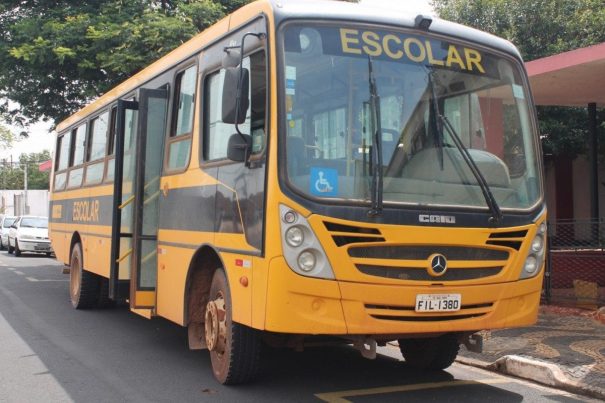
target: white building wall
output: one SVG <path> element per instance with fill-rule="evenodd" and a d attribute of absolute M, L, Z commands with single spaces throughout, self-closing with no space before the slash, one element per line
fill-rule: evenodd
<path fill-rule="evenodd" d="M 24 190 L 0 190 L 0 213 L 8 215 L 20 215 L 25 213 L 23 210 Z M 49 190 L 28 190 L 27 195 L 27 203 L 29 207 L 29 215 L 45 216 L 49 215 Z M 15 200 L 17 204 L 15 207 Z"/>

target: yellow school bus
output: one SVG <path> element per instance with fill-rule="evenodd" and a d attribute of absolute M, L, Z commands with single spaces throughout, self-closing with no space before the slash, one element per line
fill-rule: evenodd
<path fill-rule="evenodd" d="M 546 221 L 540 146 L 535 113 L 521 56 L 511 43 L 478 31 L 430 17 L 375 10 L 359 4 L 331 1 L 261 0 L 242 7 L 59 124 L 53 175 L 50 232 L 57 258 L 69 267 L 71 301 L 75 309 L 94 308 L 125 298 L 134 312 L 149 318 L 160 316 L 188 328 L 191 349 L 208 349 L 216 379 L 228 385 L 252 380 L 259 366 L 261 343 L 269 338 L 297 348 L 318 337 L 350 343 L 371 359 L 379 346 L 396 339 L 408 365 L 439 370 L 452 364 L 462 343 L 472 350 L 480 348 L 479 330 L 530 325 L 536 321 L 544 268 Z"/>

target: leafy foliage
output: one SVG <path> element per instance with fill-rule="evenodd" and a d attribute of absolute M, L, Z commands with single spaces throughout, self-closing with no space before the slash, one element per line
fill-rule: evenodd
<path fill-rule="evenodd" d="M 49 150 L 38 153 L 22 154 L 19 158 L 19 162 L 15 162 L 11 163 L 7 161 L 0 161 L 0 189 L 24 189 L 24 174 L 25 166 L 27 166 L 28 189 L 49 189 L 49 171 L 40 172 L 38 168 L 39 163 L 49 160 L 51 158 Z"/>
<path fill-rule="evenodd" d="M 528 61 L 595 44 L 605 41 L 605 8 L 601 0 L 432 0 L 432 4 L 440 17 L 486 31 L 509 40 L 518 47 L 524 59 Z M 544 134 L 543 147 L 546 154 L 562 155 L 573 157 L 586 151 L 587 123 L 587 111 L 583 108 L 547 107 L 538 107 L 538 114 L 541 132 Z"/>
<path fill-rule="evenodd" d="M 184 42 L 219 19 L 251 0 L 122 0 L 0 0 L 0 99 L 0 114 L 11 122 L 25 124 L 37 119 L 53 119 L 58 122 L 101 94 Z M 20 104 L 19 110 L 10 106 L 9 100 Z"/>
<path fill-rule="evenodd" d="M 440 17 L 474 27 L 494 34 L 513 42 L 519 49 L 526 61 L 532 60 L 562 52 L 591 45 L 605 41 L 605 10 L 602 0 L 535 0 L 531 1 L 519 0 L 432 0 L 432 4 Z"/>
<path fill-rule="evenodd" d="M 0 126 L 0 150 L 5 149 L 11 148 L 12 145 L 15 140 L 15 137 L 13 133 L 7 128 L 1 125 Z"/>

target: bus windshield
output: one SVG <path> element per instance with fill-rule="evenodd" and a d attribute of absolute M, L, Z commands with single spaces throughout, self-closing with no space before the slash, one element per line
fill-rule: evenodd
<path fill-rule="evenodd" d="M 360 28 L 327 24 L 291 24 L 281 30 L 283 51 L 282 72 L 283 121 L 285 128 L 285 160 L 288 184 L 306 197 L 369 204 L 378 196 L 385 205 L 473 207 L 487 208 L 486 192 L 493 194 L 493 203 L 503 210 L 526 210 L 536 205 L 542 194 L 538 161 L 538 143 L 527 90 L 519 64 L 510 58 L 475 46 L 406 32 L 364 27 Z"/>

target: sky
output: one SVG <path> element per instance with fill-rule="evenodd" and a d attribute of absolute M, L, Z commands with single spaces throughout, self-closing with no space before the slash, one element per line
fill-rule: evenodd
<path fill-rule="evenodd" d="M 29 137 L 18 142 L 9 150 L 0 150 L 0 159 L 8 158 L 12 155 L 13 159 L 17 159 L 20 154 L 25 153 L 40 152 L 44 150 L 52 150 L 54 146 L 55 133 L 49 131 L 53 125 L 52 122 L 39 122 L 28 127 Z M 361 0 L 361 4 L 383 9 L 427 14 L 434 15 L 428 0 Z M 24 129 L 8 126 L 17 135 Z"/>
<path fill-rule="evenodd" d="M 40 152 L 46 150 L 52 150 L 54 146 L 54 132 L 50 133 L 50 129 L 52 126 L 52 122 L 38 122 L 25 129 L 13 126 L 7 126 L 17 136 L 24 130 L 29 133 L 29 138 L 16 142 L 10 150 L 0 150 L 0 159 L 9 158 L 12 154 L 13 160 L 18 160 L 18 156 L 24 153 Z"/>

